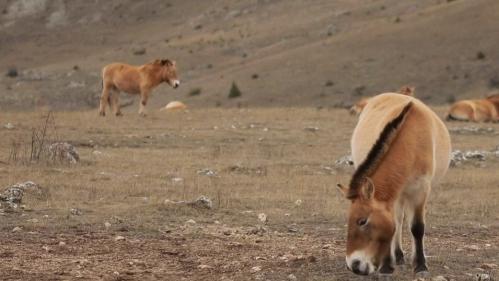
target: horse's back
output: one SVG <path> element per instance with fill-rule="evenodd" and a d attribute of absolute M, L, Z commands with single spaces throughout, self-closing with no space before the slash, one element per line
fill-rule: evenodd
<path fill-rule="evenodd" d="M 392 93 L 385 93 L 372 98 L 362 113 L 353 134 L 351 143 L 354 163 L 356 167 L 363 161 L 387 124 L 400 114 L 401 110 L 410 102 L 413 102 L 413 106 L 407 116 L 405 122 L 398 135 L 394 141 L 386 158 L 399 162 L 405 159 L 405 163 L 398 163 L 395 165 L 408 165 L 407 169 L 412 169 L 417 168 L 421 174 L 430 174 L 438 179 L 446 173 L 448 167 L 450 154 L 450 139 L 449 134 L 445 125 L 435 113 L 419 100 L 413 97 Z"/>

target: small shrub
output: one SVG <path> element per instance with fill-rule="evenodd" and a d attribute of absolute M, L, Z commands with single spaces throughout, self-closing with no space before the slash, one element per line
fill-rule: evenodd
<path fill-rule="evenodd" d="M 329 87 L 334 86 L 334 82 L 330 80 L 329 80 L 325 82 L 325 87 Z"/>
<path fill-rule="evenodd" d="M 255 73 L 256 74 L 254 74 L 250 77 L 253 79 L 258 79 L 259 77 L 259 75 Z"/>
<path fill-rule="evenodd" d="M 202 90 L 200 89 L 202 88 L 194 88 L 189 91 L 188 96 L 192 97 L 194 96 L 198 96 L 200 95 Z"/>
<path fill-rule="evenodd" d="M 8 69 L 6 76 L 9 77 L 14 78 L 18 76 L 18 72 L 16 68 L 14 67 L 12 67 Z"/>
<path fill-rule="evenodd" d="M 482 51 L 478 51 L 480 52 L 477 52 L 476 58 L 479 60 L 481 60 L 485 59 L 485 55 Z"/>
<path fill-rule="evenodd" d="M 236 98 L 241 96 L 242 94 L 237 85 L 234 81 L 229 92 L 228 98 Z"/>

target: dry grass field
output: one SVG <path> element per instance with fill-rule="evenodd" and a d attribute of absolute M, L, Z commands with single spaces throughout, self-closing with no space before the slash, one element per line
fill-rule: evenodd
<path fill-rule="evenodd" d="M 47 112 L 0 113 L 0 187 L 30 180 L 42 186 L 42 195 L 25 194 L 23 211 L 0 213 L 0 280 L 368 280 L 354 275 L 345 269 L 345 211 L 348 204 L 335 189 L 336 182 L 348 183 L 353 168 L 335 166 L 335 160 L 349 153 L 349 140 L 356 121 L 346 110 L 305 108 L 269 108 L 265 109 L 193 109 L 188 112 L 151 112 L 147 118 L 141 118 L 128 111 L 123 118 L 99 118 L 96 111 L 62 112 L 53 113 L 46 138 L 72 143 L 77 149 L 81 160 L 76 164 L 53 163 L 47 159 L 23 164 L 24 153 L 29 150 L 33 129 L 43 126 Z M 486 161 L 451 168 L 444 181 L 433 189 L 429 205 L 426 245 L 429 265 L 433 276 L 441 275 L 451 280 L 473 280 L 476 273 L 487 273 L 494 279 L 499 275 L 499 230 L 499 158 L 489 157 Z M 454 148 L 466 150 L 494 150 L 499 143 L 499 133 L 489 132 L 481 134 L 452 134 Z M 213 209 L 208 209 L 173 202 L 194 200 L 202 195 L 212 199 Z M 396 268 L 395 280 L 413 280 L 412 270 L 407 266 Z M 404 232 L 404 249 L 410 250 L 410 234 Z M 467 123 L 447 123 L 451 128 L 475 125 Z M 478 127 L 490 127 L 499 132 L 499 124 L 479 124 Z M 264 224 L 257 218 L 262 212 L 268 216 Z M 14 150 L 18 153 L 18 159 L 8 161 Z M 15 126 L 11 130 L 2 126 L 8 122 Z M 441 115 L 445 109 L 436 108 Z"/>

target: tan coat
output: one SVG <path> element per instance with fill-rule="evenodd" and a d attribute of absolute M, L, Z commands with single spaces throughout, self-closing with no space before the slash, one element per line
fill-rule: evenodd
<path fill-rule="evenodd" d="M 393 272 L 392 264 L 403 260 L 403 253 L 401 249 L 401 238 L 404 216 L 409 222 L 413 236 L 415 273 L 427 271 L 423 248 L 425 206 L 431 189 L 446 173 L 449 165 L 451 148 L 449 134 L 445 125 L 433 111 L 416 98 L 396 93 L 385 93 L 372 98 L 362 112 L 351 139 L 351 150 L 356 171 L 348 188 L 338 185 L 352 203 L 349 210 L 347 245 L 347 268 L 358 274 L 370 274 L 377 271 L 388 274 Z"/>
<path fill-rule="evenodd" d="M 158 59 L 150 63 L 139 66 L 134 66 L 122 63 L 113 63 L 105 66 L 102 71 L 102 84 L 103 88 L 100 103 L 100 107 L 99 112 L 101 116 L 105 116 L 105 109 L 108 102 L 114 109 L 115 115 L 121 115 L 119 100 L 119 94 L 122 92 L 135 95 L 140 95 L 141 99 L 139 114 L 145 116 L 145 108 L 148 99 L 153 89 L 163 82 L 167 83 L 174 88 L 178 87 L 180 83 L 177 76 L 176 63 L 167 59 L 160 60 Z"/>
<path fill-rule="evenodd" d="M 450 108 L 446 118 L 448 120 L 466 121 L 481 122 L 495 122 L 499 121 L 499 95 L 493 95 L 485 99 L 467 100 L 463 100 L 455 102 Z"/>

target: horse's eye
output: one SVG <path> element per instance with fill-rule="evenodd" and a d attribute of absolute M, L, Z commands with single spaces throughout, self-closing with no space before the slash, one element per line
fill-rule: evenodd
<path fill-rule="evenodd" d="M 361 218 L 357 220 L 357 224 L 360 226 L 362 226 L 366 225 L 368 220 L 366 219 L 368 218 Z"/>

